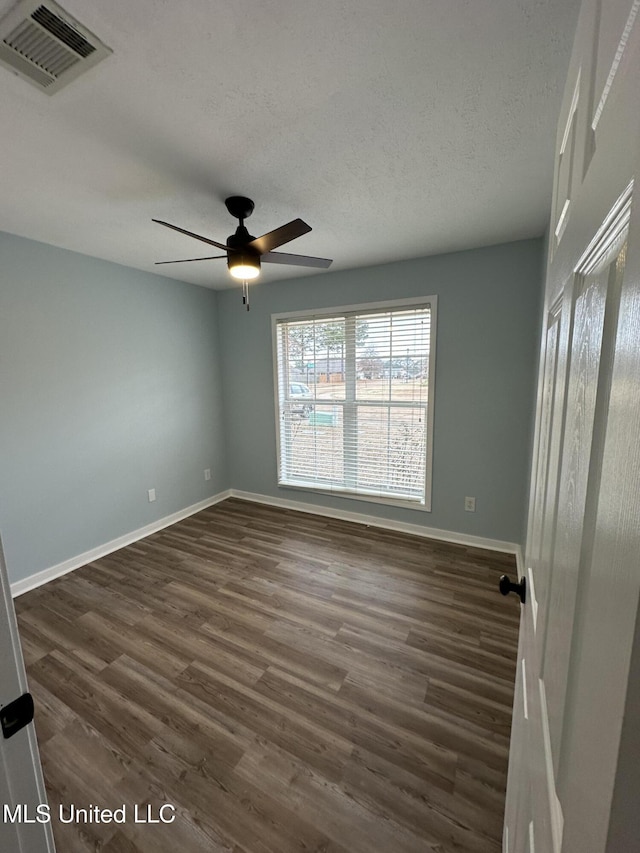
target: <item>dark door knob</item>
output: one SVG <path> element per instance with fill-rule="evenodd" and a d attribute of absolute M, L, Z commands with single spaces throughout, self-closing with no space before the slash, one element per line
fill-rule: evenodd
<path fill-rule="evenodd" d="M 499 588 L 501 593 L 506 596 L 511 592 L 514 592 L 519 595 L 520 599 L 523 604 L 526 602 L 526 579 L 523 577 L 519 583 L 513 583 L 507 575 L 501 575 L 499 583 Z"/>

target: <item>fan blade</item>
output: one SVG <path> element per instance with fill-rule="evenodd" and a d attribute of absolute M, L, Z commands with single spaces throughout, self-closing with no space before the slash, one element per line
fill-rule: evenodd
<path fill-rule="evenodd" d="M 251 241 L 248 245 L 263 255 L 271 251 L 271 250 L 311 231 L 312 229 L 309 225 L 302 220 L 298 218 L 286 224 Z"/>
<path fill-rule="evenodd" d="M 261 261 L 264 262 L 289 265 L 297 265 L 309 267 L 327 268 L 332 264 L 332 259 L 328 259 L 309 256 L 296 255 L 287 253 L 269 252 L 261 256 Z"/>
<path fill-rule="evenodd" d="M 236 250 L 226 245 L 202 236 L 176 226 L 164 221 L 152 219 L 153 222 L 164 225 L 164 226 L 181 233 L 194 238 L 223 250 L 236 251 Z"/>
<path fill-rule="evenodd" d="M 215 256 L 199 258 L 185 259 L 176 260 L 161 262 L 155 262 L 155 266 L 156 265 L 179 263 L 187 262 L 202 261 L 216 259 L 227 258 L 227 255 L 223 255 L 221 256 Z"/>

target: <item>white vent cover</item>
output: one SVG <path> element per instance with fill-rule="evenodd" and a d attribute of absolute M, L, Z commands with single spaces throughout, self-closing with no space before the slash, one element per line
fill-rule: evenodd
<path fill-rule="evenodd" d="M 86 70 L 110 54 L 111 50 L 58 5 L 50 0 L 21 0 L 0 22 L 0 63 L 49 94 L 55 93 Z"/>

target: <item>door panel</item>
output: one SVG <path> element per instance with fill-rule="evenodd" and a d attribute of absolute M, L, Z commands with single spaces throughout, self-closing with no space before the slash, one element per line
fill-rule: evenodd
<path fill-rule="evenodd" d="M 531 566 L 535 567 L 535 583 L 530 582 L 530 594 L 534 633 L 537 626 L 537 615 L 540 596 L 545 594 L 546 586 L 545 556 L 543 548 L 545 528 L 550 522 L 550 510 L 549 503 L 555 499 L 548 486 L 550 463 L 552 456 L 552 438 L 554 427 L 557 429 L 559 415 L 557 405 L 563 383 L 562 366 L 558 373 L 558 353 L 561 329 L 561 313 L 562 299 L 548 313 L 543 378 L 543 391 L 539 431 L 538 460 L 537 468 L 538 474 L 533 509 L 532 538 L 532 549 L 528 556 Z"/>
<path fill-rule="evenodd" d="M 630 833 L 640 803 L 640 764 L 620 749 L 623 723 L 637 726 L 635 741 L 640 742 L 640 722 L 628 689 L 636 631 L 640 632 L 640 219 L 633 205 L 634 177 L 640 170 L 640 0 L 583 0 L 559 125 L 543 326 L 530 508 L 523 570 L 530 584 L 530 596 L 522 608 L 519 659 L 522 686 L 515 696 L 506 815 L 510 853 L 523 853 L 532 847 L 550 853 L 624 853 L 611 838 L 634 838 L 629 850 L 637 847 L 637 833 Z M 567 168 L 567 155 L 588 152 L 584 168 Z M 559 233 L 553 233 L 566 200 L 571 202 Z M 619 780 L 620 766 L 625 770 L 623 787 Z"/>
<path fill-rule="evenodd" d="M 555 335 L 549 339 L 549 345 L 554 347 L 555 375 L 544 391 L 550 396 L 551 412 L 548 427 L 548 436 L 544 437 L 546 460 L 542 466 L 537 488 L 543 497 L 541 522 L 534 536 L 534 551 L 539 557 L 532 563 L 530 579 L 534 582 L 533 617 L 536 643 L 540 643 L 542 638 L 539 628 L 545 624 L 545 614 L 553 564 L 553 554 L 556 531 L 556 518 L 558 495 L 558 476 L 560 455 L 563 441 L 565 412 L 566 377 L 568 353 L 567 341 L 571 334 L 571 322 L 570 309 L 571 289 L 569 284 L 556 306 L 557 320 L 551 312 L 550 321 L 554 320 Z M 530 666 L 533 675 L 540 675 L 540 649 L 537 648 L 535 668 Z"/>
<path fill-rule="evenodd" d="M 551 751 L 557 776 L 574 622 L 575 605 L 579 592 L 581 573 L 587 572 L 589 526 L 588 513 L 588 495 L 596 496 L 601 462 L 601 441 L 594 441 L 594 435 L 603 437 L 607 409 L 611 355 L 617 323 L 620 284 L 624 267 L 624 251 L 610 262 L 605 261 L 599 273 L 584 277 L 578 284 L 579 292 L 575 301 L 563 448 L 551 592 L 549 600 L 541 676 L 544 682 L 548 706 Z"/>
<path fill-rule="evenodd" d="M 528 833 L 528 828 L 531 818 L 529 778 L 526 772 L 526 762 L 529 754 L 528 699 L 527 691 L 528 681 L 522 650 L 525 635 L 521 632 L 519 639 L 519 659 L 521 663 L 516 673 L 514 689 L 514 708 L 520 709 L 521 713 L 514 714 L 511 735 L 509 759 L 511 771 L 517 767 L 517 772 L 523 777 L 522 786 L 511 786 L 507 792 L 505 811 L 505 824 L 503 840 L 503 853 L 521 853 L 524 849 L 523 845 Z"/>
<path fill-rule="evenodd" d="M 624 0 L 620 2 L 603 4 L 604 9 L 598 21 L 597 56 L 595 57 L 594 92 L 594 101 L 591 125 L 596 132 L 617 74 L 626 72 L 626 50 L 633 33 L 634 27 L 638 26 L 637 20 L 640 12 L 640 0 Z"/>
<path fill-rule="evenodd" d="M 640 349 L 637 342 L 640 325 L 640 278 L 628 276 L 625 250 L 618 259 L 616 272 L 622 284 L 619 321 L 611 367 L 607 424 L 597 438 L 602 447 L 597 493 L 587 507 L 584 568 L 580 570 L 574 630 L 558 768 L 558 785 L 567 823 L 565 850 L 605 851 L 610 828 L 610 813 L 620 753 L 619 748 L 622 722 L 625 717 L 630 659 L 638 617 L 640 530 L 639 514 L 640 452 L 638 417 L 640 413 Z M 629 245 L 639 246 L 640 224 L 636 219 L 629 233 Z M 640 791 L 640 778 L 636 778 L 636 788 Z"/>

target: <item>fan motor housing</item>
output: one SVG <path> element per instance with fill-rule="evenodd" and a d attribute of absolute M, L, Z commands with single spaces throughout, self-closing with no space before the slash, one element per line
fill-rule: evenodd
<path fill-rule="evenodd" d="M 252 249 L 246 245 L 254 240 L 254 236 L 250 235 L 248 231 L 244 225 L 239 225 L 235 233 L 227 238 L 227 246 L 240 249 L 246 246 L 246 250 L 248 253 L 252 253 Z"/>
<path fill-rule="evenodd" d="M 231 235 L 227 238 L 227 245 L 232 251 L 227 252 L 227 265 L 230 272 L 235 278 L 239 278 L 238 273 L 234 272 L 234 268 L 243 267 L 251 268 L 254 272 L 251 277 L 256 277 L 261 269 L 260 254 L 257 250 L 248 245 L 251 241 L 255 239 L 248 231 L 244 225 L 240 224 L 236 230 L 235 234 Z"/>

